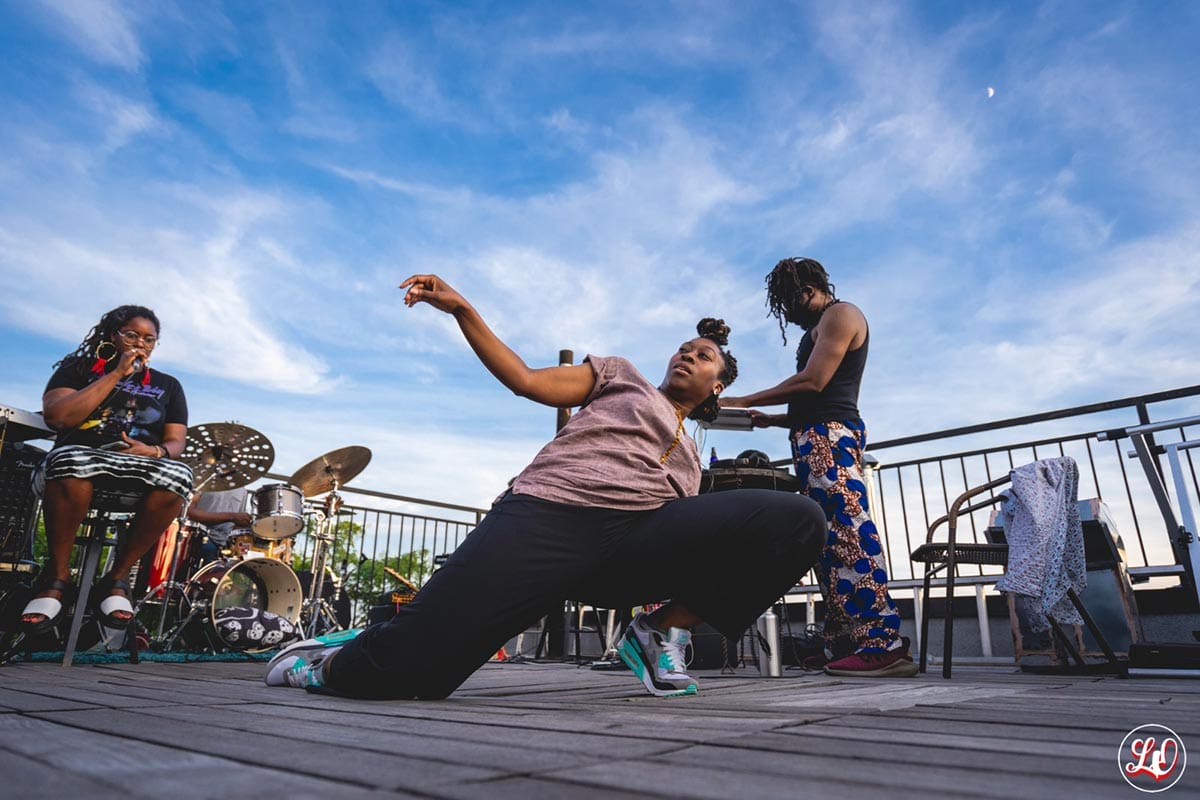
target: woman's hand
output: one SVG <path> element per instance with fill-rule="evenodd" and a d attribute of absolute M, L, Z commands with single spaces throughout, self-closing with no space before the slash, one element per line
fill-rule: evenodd
<path fill-rule="evenodd" d="M 149 353 L 139 347 L 133 347 L 121 353 L 117 368 L 114 371 L 122 378 L 128 377 L 136 372 L 140 371 L 146 367 L 150 358 Z M 135 363 L 140 360 L 141 362 L 140 368 L 135 368 Z"/>
<path fill-rule="evenodd" d="M 408 288 L 404 298 L 405 305 L 411 307 L 420 302 L 425 302 L 443 312 L 453 314 L 468 306 L 466 300 L 443 280 L 437 275 L 414 275 L 408 278 L 398 286 L 402 289 Z"/>
<path fill-rule="evenodd" d="M 161 454 L 160 446 L 147 444 L 135 439 L 130 438 L 124 430 L 121 434 L 122 439 L 128 446 L 125 450 L 118 451 L 125 454 L 149 457 L 159 457 Z"/>

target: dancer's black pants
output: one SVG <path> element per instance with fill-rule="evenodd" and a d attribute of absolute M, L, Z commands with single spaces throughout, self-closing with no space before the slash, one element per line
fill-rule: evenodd
<path fill-rule="evenodd" d="M 509 495 L 500 500 L 414 598 L 393 619 L 370 627 L 341 650 L 334 660 L 327 689 L 354 697 L 439 699 L 446 697 L 511 638 L 535 623 L 551 605 L 570 599 L 605 608 L 623 608 L 672 598 L 730 638 L 738 638 L 760 613 L 796 583 L 812 566 L 823 544 L 828 524 L 818 504 L 800 495 L 761 489 L 739 489 L 679 499 L 649 512 L 568 506 L 523 495 Z"/>

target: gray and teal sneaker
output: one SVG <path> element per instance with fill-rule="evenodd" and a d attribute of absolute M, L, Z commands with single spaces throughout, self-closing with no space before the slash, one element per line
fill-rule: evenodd
<path fill-rule="evenodd" d="M 645 612 L 637 614 L 626 630 L 618 646 L 618 653 L 623 661 L 643 683 L 648 691 L 655 696 L 665 697 L 696 694 L 698 690 L 697 682 L 685 673 L 686 665 L 685 651 L 691 637 L 690 631 L 682 628 L 671 628 L 664 633 L 648 623 L 647 616 Z"/>
<path fill-rule="evenodd" d="M 328 659 L 340 650 L 341 646 L 353 639 L 363 631 L 362 627 L 331 633 L 302 641 L 284 648 L 268 662 L 268 669 L 264 679 L 267 686 L 289 686 L 298 688 L 319 687 L 324 685 L 324 666 Z"/>

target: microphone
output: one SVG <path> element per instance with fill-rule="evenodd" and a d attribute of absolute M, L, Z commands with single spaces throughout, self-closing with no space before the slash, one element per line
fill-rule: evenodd
<path fill-rule="evenodd" d="M 134 372 L 141 372 L 144 368 L 145 364 L 145 360 L 140 356 L 135 358 L 133 364 L 133 368 Z"/>

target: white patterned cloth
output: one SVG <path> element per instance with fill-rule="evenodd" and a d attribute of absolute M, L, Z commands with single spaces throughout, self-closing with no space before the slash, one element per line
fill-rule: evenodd
<path fill-rule="evenodd" d="M 120 504 L 133 506 L 151 489 L 165 489 L 178 495 L 188 502 L 192 488 L 193 473 L 190 466 L 174 459 L 138 456 L 81 445 L 66 445 L 53 448 L 38 466 L 31 477 L 33 491 L 39 497 L 44 496 L 45 482 L 69 478 L 86 479 L 95 483 L 95 498 L 125 499 L 130 502 Z"/>
<path fill-rule="evenodd" d="M 1012 470 L 1010 498 L 1003 508 L 1003 519 L 1009 550 L 1006 574 L 996 583 L 996 588 L 1029 599 L 1021 604 L 1029 611 L 1030 628 L 1034 631 L 1048 631 L 1050 617 L 1062 624 L 1082 624 L 1082 619 L 1067 596 L 1068 589 L 1074 589 L 1078 595 L 1086 588 L 1086 566 L 1082 528 L 1077 506 L 1079 472 L 1075 459 L 1064 457 L 1037 461 Z"/>

